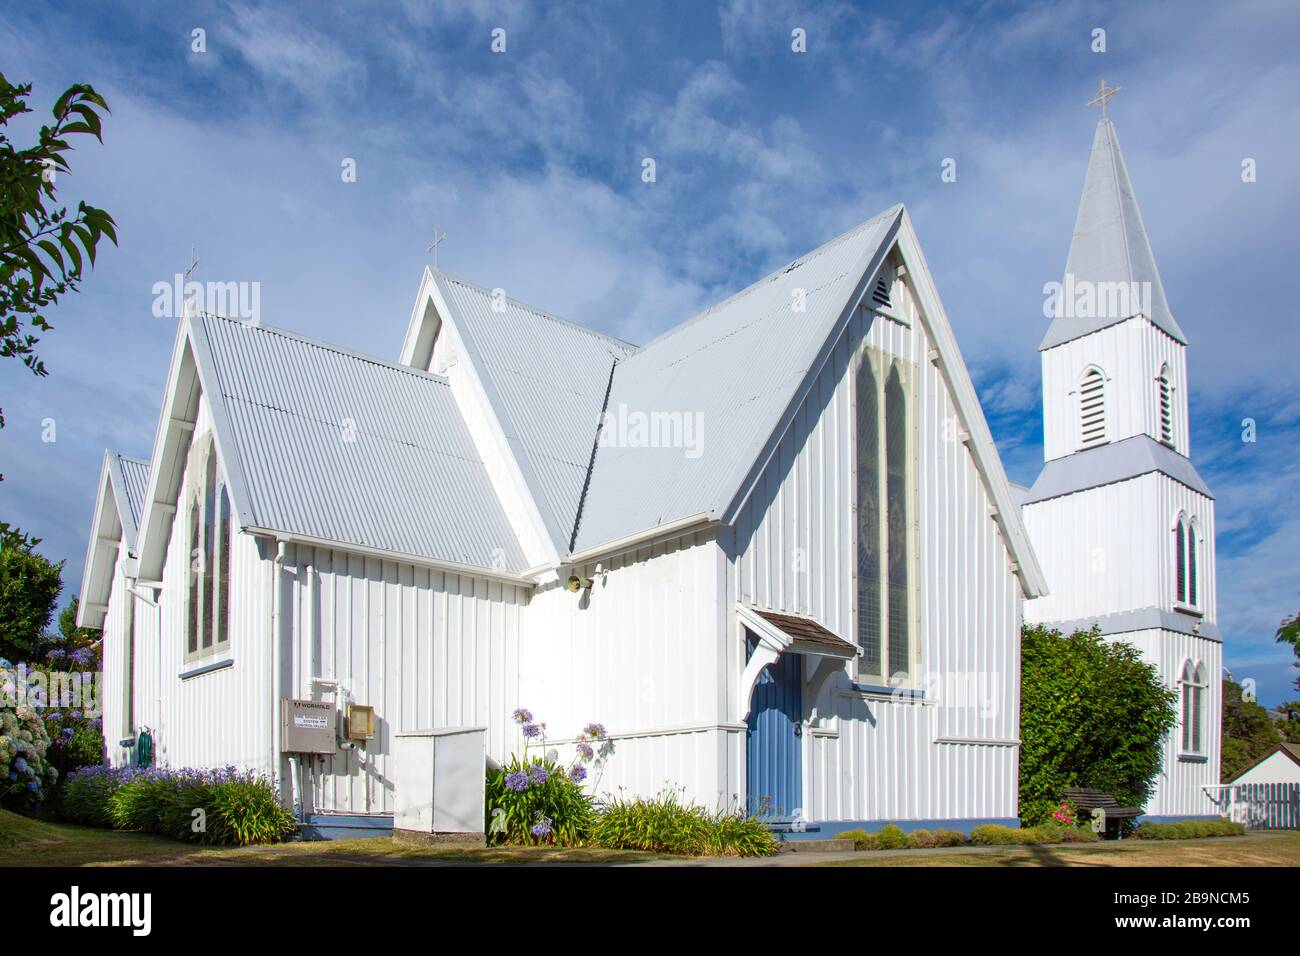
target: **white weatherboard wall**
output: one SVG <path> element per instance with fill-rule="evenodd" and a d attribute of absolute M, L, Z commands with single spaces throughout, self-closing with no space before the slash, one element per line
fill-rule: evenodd
<path fill-rule="evenodd" d="M 187 552 L 187 531 L 183 506 L 173 516 L 160 593 L 144 587 L 144 594 L 159 594 L 156 606 L 134 595 L 136 666 L 136 727 L 147 726 L 154 732 L 155 764 L 177 768 L 233 765 L 269 772 L 274 770 L 271 746 L 271 691 L 268 661 L 270 563 L 260 556 L 257 543 L 246 534 L 231 535 L 230 625 L 231 651 L 188 664 L 184 659 Z M 106 671 L 119 673 L 126 619 L 117 609 L 127 593 L 120 572 L 115 577 L 110 613 L 111 633 L 106 633 Z M 109 678 L 115 686 L 108 691 L 105 730 L 112 762 L 119 764 L 131 761 L 133 754 L 116 743 L 123 737 L 118 674 Z M 201 435 L 212 426 L 207 402 L 200 399 L 194 435 Z M 183 680 L 180 675 L 203 665 L 233 659 L 233 665 Z"/>
<path fill-rule="evenodd" d="M 518 673 L 521 620 L 528 596 L 521 586 L 368 557 L 339 550 L 290 545 L 285 551 L 283 595 L 291 673 L 286 693 L 298 698 L 340 701 L 373 706 L 376 710 L 376 736 L 364 746 L 326 758 L 302 758 L 311 773 L 293 769 L 295 793 L 304 797 L 308 812 L 392 813 L 394 734 L 440 727 L 486 726 L 487 755 L 499 762 L 515 747 L 510 713 L 518 706 Z M 338 685 L 338 696 L 330 685 L 312 683 L 313 676 Z"/>
<path fill-rule="evenodd" d="M 1219 812 L 1203 788 L 1218 784 L 1221 755 L 1220 734 L 1212 731 L 1221 725 L 1222 703 L 1222 644 L 1216 641 L 1164 629 L 1150 629 L 1111 635 L 1108 640 L 1125 642 L 1137 647 L 1146 661 L 1157 666 L 1166 679 L 1168 689 L 1179 693 L 1178 678 L 1186 661 L 1203 664 L 1207 677 L 1203 734 L 1206 744 L 1206 754 L 1189 756 L 1180 753 L 1182 734 L 1182 708 L 1179 700 L 1177 722 L 1167 737 L 1154 793 L 1143 808 L 1146 815 L 1158 817 L 1216 816 Z"/>
<path fill-rule="evenodd" d="M 547 723 L 548 740 L 568 759 L 573 739 L 587 723 L 601 722 L 614 738 L 615 745 L 598 792 L 652 797 L 667 787 L 686 787 L 685 796 L 711 808 L 736 801 L 736 781 L 722 778 L 723 754 L 742 729 L 722 718 L 718 688 L 723 669 L 719 611 L 720 569 L 713 531 L 700 531 L 602 559 L 607 574 L 595 577 L 592 590 L 572 594 L 559 582 L 537 588 L 528 610 L 521 700 L 537 719 Z M 594 562 L 574 569 L 581 576 L 594 576 Z"/>
<path fill-rule="evenodd" d="M 1175 590 L 1175 526 L 1179 512 L 1196 521 L 1198 531 L 1199 607 L 1209 622 L 1217 619 L 1213 501 L 1156 471 L 1138 477 L 1026 505 L 1021 511 L 1048 582 L 1070 582 L 1027 604 L 1025 617 L 1034 622 L 1073 621 L 1088 617 L 1150 607 L 1173 611 Z"/>
<path fill-rule="evenodd" d="M 912 362 L 917 376 L 914 443 L 918 468 L 917 547 L 921 673 L 932 685 L 922 704 L 851 689 L 851 664 L 827 685 L 817 701 L 804 700 L 806 714 L 815 703 L 823 718 L 804 735 L 805 818 L 812 820 L 1010 818 L 1017 812 L 1020 586 L 990 508 L 990 501 L 957 423 L 956 410 L 940 370 L 929 361 L 929 343 L 919 323 L 905 324 L 859 311 L 850 323 L 738 519 L 728 549 L 727 608 L 738 602 L 811 617 L 855 644 L 852 355 L 863 343 Z M 738 673 L 745 657 L 732 614 L 727 645 L 728 665 Z M 904 315 L 915 315 L 915 307 L 900 281 L 893 289 Z M 743 773 L 743 750 L 733 757 Z"/>
<path fill-rule="evenodd" d="M 1300 765 L 1281 751 L 1277 751 L 1232 781 L 1233 784 L 1300 784 Z"/>

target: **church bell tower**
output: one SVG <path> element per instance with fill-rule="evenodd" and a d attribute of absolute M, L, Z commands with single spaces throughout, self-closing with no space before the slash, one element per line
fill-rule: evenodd
<path fill-rule="evenodd" d="M 1145 809 L 1147 817 L 1177 819 L 1218 814 L 1205 788 L 1219 783 L 1222 648 L 1216 622 L 1213 496 L 1191 462 L 1188 420 L 1187 338 L 1171 312 L 1107 104 L 1117 90 L 1103 84 L 1092 103 L 1103 110 L 1095 132 L 1064 275 L 1048 297 L 1051 322 L 1041 344 L 1045 465 L 1022 506 L 1024 517 L 1048 583 L 1049 595 L 1026 603 L 1025 620 L 1069 631 L 1097 626 L 1106 638 L 1136 645 L 1178 697 L 1178 721 L 1165 745 L 1161 774 Z"/>

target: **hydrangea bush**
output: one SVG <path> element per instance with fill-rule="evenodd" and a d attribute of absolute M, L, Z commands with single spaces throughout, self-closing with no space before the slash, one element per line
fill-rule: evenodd
<path fill-rule="evenodd" d="M 592 723 L 583 728 L 576 741 L 574 756 L 567 766 L 561 763 L 555 750 L 546 750 L 546 724 L 536 720 L 527 709 L 519 708 L 511 716 L 519 727 L 523 743 L 522 751 L 499 770 L 489 770 L 486 783 L 486 828 L 489 841 L 538 845 L 543 844 L 573 845 L 584 840 L 593 823 L 595 811 L 594 800 L 583 785 L 590 780 L 593 791 L 598 785 L 605 763 L 615 748 L 602 724 Z M 529 755 L 530 746 L 540 749 L 541 755 Z"/>
<path fill-rule="evenodd" d="M 8 661 L 0 658 L 0 806 L 29 812 L 44 800 L 58 780 L 58 772 L 46 757 L 51 743 L 44 721 L 34 708 L 26 704 L 10 706 L 5 702 L 17 700 L 16 672 Z"/>

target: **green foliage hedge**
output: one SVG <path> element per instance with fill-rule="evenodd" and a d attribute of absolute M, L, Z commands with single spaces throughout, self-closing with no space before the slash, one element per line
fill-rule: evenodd
<path fill-rule="evenodd" d="M 1069 786 L 1092 787 L 1113 794 L 1122 806 L 1144 806 L 1151 794 L 1160 764 L 1163 738 L 1175 724 L 1177 696 L 1163 686 L 1155 667 L 1144 662 L 1137 649 L 1128 644 L 1103 641 L 1097 630 L 1066 635 L 1033 625 L 1022 632 L 1022 666 L 1019 804 L 1022 824 L 1028 827 L 1048 821 Z"/>
<path fill-rule="evenodd" d="M 1188 820 L 1171 823 L 1143 823 L 1133 831 L 1132 837 L 1136 839 L 1153 840 L 1171 840 L 1243 835 L 1247 832 L 1245 826 L 1224 818 L 1216 820 Z"/>
<path fill-rule="evenodd" d="M 178 840 L 208 845 L 237 846 L 281 842 L 296 830 L 292 816 L 281 804 L 275 785 L 266 777 L 229 768 L 218 770 L 184 770 L 84 767 L 69 775 L 63 787 L 60 813 L 66 820 L 84 825 L 155 833 Z"/>
<path fill-rule="evenodd" d="M 617 800 L 604 808 L 596 817 L 591 829 L 592 843 L 610 849 L 627 849 L 696 856 L 726 856 L 759 857 L 775 854 L 779 848 L 778 842 L 764 824 L 754 818 L 732 811 L 710 812 L 699 806 L 682 802 L 677 791 L 667 790 L 652 800 Z"/>
<path fill-rule="evenodd" d="M 934 830 L 918 829 L 906 834 L 894 824 L 887 824 L 878 831 L 872 833 L 859 829 L 842 831 L 835 838 L 852 842 L 856 850 L 917 849 L 971 845 L 996 846 L 1035 845 L 1052 843 L 1095 842 L 1100 838 L 1089 829 L 1068 827 L 1052 823 L 1030 828 L 1014 828 L 993 824 L 974 827 L 969 837 L 958 831 L 943 829 Z"/>

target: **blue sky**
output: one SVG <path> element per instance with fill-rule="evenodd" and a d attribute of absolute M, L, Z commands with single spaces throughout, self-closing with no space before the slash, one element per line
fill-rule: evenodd
<path fill-rule="evenodd" d="M 1256 680 L 1266 704 L 1295 695 L 1289 653 L 1272 642 L 1278 620 L 1299 608 L 1300 406 L 1292 369 L 1299 337 L 1293 312 L 1300 186 L 1294 167 L 1300 118 L 1300 65 L 1292 55 L 1300 14 L 1294 3 L 803 3 L 738 0 L 728 3 L 353 3 L 51 3 L 11 10 L 0 25 L 0 67 L 11 81 L 34 81 L 38 120 L 70 82 L 93 82 L 113 107 L 103 145 L 81 145 L 59 192 L 104 206 L 118 219 L 122 248 L 105 251 L 80 295 L 65 299 L 42 346 L 50 378 L 34 380 L 14 361 L 0 362 L 0 396 L 9 424 L 0 434 L 0 515 L 45 538 L 44 552 L 67 562 L 65 598 L 76 591 L 102 448 L 149 455 L 175 322 L 151 315 L 152 285 L 182 270 L 197 242 L 202 279 L 260 282 L 263 321 L 376 354 L 396 358 L 435 221 L 448 233 L 439 263 L 453 273 L 638 343 L 895 202 L 908 204 L 1012 480 L 1031 483 L 1041 463 L 1039 344 L 1044 284 L 1061 277 L 1096 116 L 1082 105 L 1103 78 L 1124 88 L 1111 107 L 1173 311 L 1189 338 L 1193 461 L 1217 494 L 1219 611 L 1228 668 Z M 1256 159 L 1258 182 L 1241 182 L 1242 158 Z M 1241 420 L 1256 419 L 1258 442 L 1241 442 Z M 807 53 L 790 51 L 793 28 L 806 30 Z M 941 163 L 956 159 L 957 181 L 940 182 Z M 191 52 L 193 29 L 206 30 L 206 53 Z M 491 53 L 491 32 L 506 30 L 506 52 Z M 656 160 L 656 182 L 641 181 L 643 158 Z M 341 163 L 356 160 L 357 182 L 343 183 Z M 1106 29 L 1106 52 L 1091 51 L 1096 27 Z M 40 440 L 45 419 L 55 420 L 57 441 Z"/>

